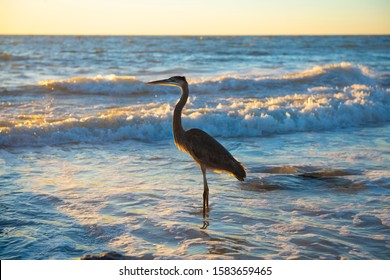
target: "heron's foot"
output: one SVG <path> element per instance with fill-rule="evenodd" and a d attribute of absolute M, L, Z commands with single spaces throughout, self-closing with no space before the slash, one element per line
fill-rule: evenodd
<path fill-rule="evenodd" d="M 209 211 L 208 207 L 206 212 L 204 208 L 203 217 L 203 226 L 199 229 L 207 229 L 207 228 L 209 225 L 209 213 L 208 209 Z"/>
<path fill-rule="evenodd" d="M 202 229 L 207 229 L 208 225 L 209 227 L 209 222 L 205 220 L 203 222 L 203 226 L 199 228 Z"/>

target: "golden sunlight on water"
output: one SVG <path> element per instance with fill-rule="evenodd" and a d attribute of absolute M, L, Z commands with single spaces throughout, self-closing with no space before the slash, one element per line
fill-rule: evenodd
<path fill-rule="evenodd" d="M 0 130 L 0 200 L 1 218 L 0 250 L 2 259 L 77 259 L 89 255 L 103 254 L 127 259 L 389 259 L 390 213 L 389 132 L 389 80 L 387 59 L 389 36 L 272 37 L 112 37 L 2 36 L 5 51 L 0 54 L 3 82 L 0 88 L 1 105 Z M 210 192 L 210 213 L 203 219 L 202 206 L 203 179 L 200 169 L 187 154 L 179 152 L 172 140 L 172 114 L 181 90 L 147 86 L 147 81 L 185 72 L 190 85 L 190 99 L 183 112 L 184 129 L 200 128 L 219 140 L 247 169 L 247 178 L 243 183 L 223 174 L 207 173 Z"/>

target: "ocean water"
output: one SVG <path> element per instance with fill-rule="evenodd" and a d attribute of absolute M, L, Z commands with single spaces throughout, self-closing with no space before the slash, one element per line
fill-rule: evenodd
<path fill-rule="evenodd" d="M 0 259 L 75 259 L 115 251 L 118 258 L 145 259 L 390 259 L 390 36 L 265 37 L 101 37 L 0 36 Z M 187 129 L 195 127 L 206 131 L 224 145 L 247 169 L 247 178 L 243 183 L 227 175 L 207 172 L 210 191 L 210 212 L 205 220 L 202 215 L 203 180 L 200 169 L 187 154 L 178 151 L 174 144 L 171 130 L 173 110 L 181 91 L 173 87 L 147 86 L 145 82 L 184 74 L 190 85 L 190 99 L 183 112 L 183 126 Z M 209 224 L 206 229 L 201 229 L 205 222 Z"/>

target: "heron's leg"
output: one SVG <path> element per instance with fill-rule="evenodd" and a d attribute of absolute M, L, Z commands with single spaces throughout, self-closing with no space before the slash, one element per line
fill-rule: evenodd
<path fill-rule="evenodd" d="M 203 216 L 207 215 L 206 214 L 206 207 L 209 208 L 209 190 L 207 182 L 206 173 L 206 168 L 202 166 L 201 168 L 203 176 L 204 185 L 203 200 Z"/>

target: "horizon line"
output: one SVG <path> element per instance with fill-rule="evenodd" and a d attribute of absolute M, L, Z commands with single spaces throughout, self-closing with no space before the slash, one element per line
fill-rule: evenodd
<path fill-rule="evenodd" d="M 201 34 L 179 34 L 175 35 L 169 34 L 158 34 L 160 35 L 154 34 L 21 34 L 1 34 L 0 32 L 0 36 L 65 36 L 82 36 L 86 37 L 89 36 L 93 37 L 104 36 L 129 37 L 133 36 L 146 37 L 252 37 L 278 36 L 282 37 L 295 36 L 308 36 L 306 37 L 313 36 L 311 37 L 320 36 L 390 36 L 390 33 L 373 33 L 351 34 L 347 34 L 349 33 L 343 34 L 207 34 L 209 35 Z"/>

